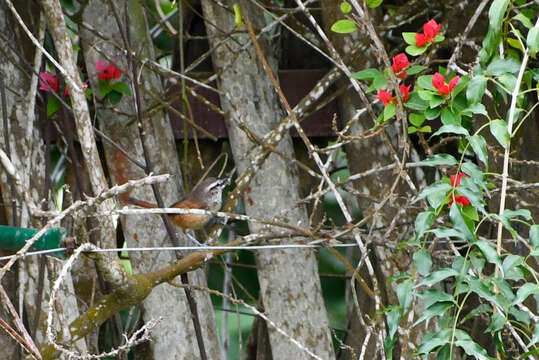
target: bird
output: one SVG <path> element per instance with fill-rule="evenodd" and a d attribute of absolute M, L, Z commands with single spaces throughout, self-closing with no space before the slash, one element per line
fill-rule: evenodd
<path fill-rule="evenodd" d="M 222 197 L 223 189 L 230 183 L 231 177 L 219 178 L 209 177 L 201 182 L 193 188 L 191 192 L 182 199 L 171 205 L 170 208 L 191 209 L 199 209 L 211 211 L 219 211 L 222 205 Z M 168 214 L 170 221 L 176 226 L 186 230 L 193 230 L 200 229 L 207 225 L 214 216 L 211 214 L 196 214 L 188 213 L 186 214 Z M 144 208 L 158 208 L 157 205 L 131 197 L 123 197 L 121 201 Z M 196 239 L 190 237 L 195 243 L 200 244 Z"/>

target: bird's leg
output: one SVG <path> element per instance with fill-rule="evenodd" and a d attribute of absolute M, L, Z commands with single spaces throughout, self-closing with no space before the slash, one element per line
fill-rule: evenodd
<path fill-rule="evenodd" d="M 187 230 L 186 229 L 185 234 L 196 246 L 203 247 L 207 247 L 207 245 L 200 242 L 192 235 L 191 235 L 189 230 Z"/>

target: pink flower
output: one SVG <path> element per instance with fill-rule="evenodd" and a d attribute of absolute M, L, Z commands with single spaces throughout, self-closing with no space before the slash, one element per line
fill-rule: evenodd
<path fill-rule="evenodd" d="M 409 61 L 405 53 L 400 53 L 393 57 L 392 62 L 393 60 L 392 68 L 395 74 L 397 74 L 404 70 L 405 68 L 409 66 Z M 399 78 L 404 79 L 406 76 L 406 72 L 404 72 L 397 76 L 399 76 Z"/>
<path fill-rule="evenodd" d="M 120 70 L 113 64 L 112 63 L 107 65 L 105 62 L 98 60 L 96 66 L 98 73 L 98 78 L 101 80 L 109 80 L 116 79 L 120 78 L 122 74 Z"/>
<path fill-rule="evenodd" d="M 393 99 L 392 95 L 388 92 L 382 89 L 381 89 L 376 97 L 377 98 L 386 106 L 393 101 Z"/>
<path fill-rule="evenodd" d="M 39 90 L 50 91 L 51 88 L 54 92 L 58 92 L 58 83 L 59 79 L 58 76 L 45 72 L 40 72 L 40 85 Z M 49 87 L 46 86 L 48 85 Z"/>
<path fill-rule="evenodd" d="M 445 78 L 438 72 L 433 75 L 432 82 L 433 86 L 437 89 L 439 94 L 444 95 L 449 95 L 453 89 L 454 89 L 458 82 L 459 81 L 459 77 L 457 76 L 450 81 L 449 85 L 448 86 L 445 82 Z"/>
<path fill-rule="evenodd" d="M 437 24 L 435 20 L 431 18 L 431 20 L 424 24 L 423 27 L 423 31 L 427 41 L 432 41 L 436 36 L 441 26 L 441 24 Z"/>
<path fill-rule="evenodd" d="M 401 84 L 400 87 L 400 92 L 402 96 L 404 101 L 407 101 L 409 98 L 409 94 L 411 86 L 412 85 L 405 86 L 407 85 Z"/>
<path fill-rule="evenodd" d="M 461 205 L 465 207 L 470 205 L 470 200 L 465 196 L 455 196 L 453 202 L 453 198 L 451 198 L 449 202 L 449 207 L 454 201 L 456 202 Z"/>
<path fill-rule="evenodd" d="M 425 46 L 428 42 L 428 41 L 425 35 L 421 33 L 416 33 L 415 35 L 415 39 L 416 45 L 417 47 L 421 47 Z"/>

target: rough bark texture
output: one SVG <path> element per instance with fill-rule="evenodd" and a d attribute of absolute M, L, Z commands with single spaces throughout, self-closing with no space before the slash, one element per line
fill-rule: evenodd
<path fill-rule="evenodd" d="M 195 336 L 191 314 L 188 307 L 184 290 L 165 284 L 154 289 L 143 303 L 143 316 L 145 321 L 162 317 L 162 321 L 152 332 L 152 354 L 154 359 L 198 359 L 200 355 Z M 150 157 L 156 174 L 167 173 L 175 175 L 174 181 L 160 186 L 160 191 L 166 205 L 170 205 L 179 199 L 183 193 L 182 178 L 172 131 L 168 119 L 164 113 L 160 112 L 143 122 L 147 145 L 150 150 Z M 135 111 L 133 97 L 126 97 L 114 108 L 133 116 L 124 116 L 112 111 L 110 105 L 106 100 L 97 108 L 98 120 L 103 132 L 130 154 L 143 163 L 142 147 L 134 120 Z M 172 246 L 160 216 L 148 215 L 146 216 L 126 216 L 121 219 L 125 239 L 130 247 Z M 127 64 L 124 53 L 109 42 L 103 41 L 94 33 L 84 30 L 81 35 L 92 86 L 97 92 L 97 77 L 95 65 L 98 60 L 113 61 L 120 69 L 127 69 Z M 218 338 L 213 309 L 209 295 L 201 292 L 195 292 L 194 296 L 198 306 L 198 312 L 201 322 L 206 351 L 209 359 L 221 359 L 223 355 Z M 101 35 L 111 39 L 118 44 L 122 44 L 117 25 L 107 1 L 90 1 L 84 11 L 83 20 L 99 31 Z M 130 18 L 130 39 L 137 56 L 153 58 L 152 46 L 147 35 L 146 20 L 138 1 L 131 1 L 129 10 Z M 110 175 L 113 183 L 122 183 L 129 179 L 144 177 L 144 172 L 113 147 L 106 143 L 104 148 Z M 158 269 L 175 260 L 173 252 L 159 252 L 152 254 L 137 252 L 129 254 L 136 273 L 140 273 Z M 163 90 L 159 78 L 147 70 L 142 70 L 139 87 L 144 91 L 143 104 L 150 107 L 151 101 L 148 92 L 161 99 Z M 132 196 L 152 203 L 156 203 L 151 187 L 134 189 Z M 206 280 L 203 270 L 197 270 L 189 274 L 190 283 L 205 286 Z M 193 245 L 179 232 L 181 245 Z M 130 84 L 127 73 L 120 79 Z M 123 6 L 117 5 L 118 11 L 123 10 Z M 126 19 L 121 11 L 121 19 Z"/>
<path fill-rule="evenodd" d="M 14 66 L 21 62 L 17 54 L 10 50 L 4 42 L 0 42 L 0 47 L 3 54 L 0 58 L 0 72 L 4 78 L 4 83 L 10 88 L 6 92 L 8 127 L 11 155 L 11 160 L 15 166 L 22 181 L 29 190 L 33 201 L 38 205 L 42 200 L 49 201 L 49 189 L 46 189 L 45 172 L 45 148 L 37 118 L 34 110 L 38 80 L 36 76 L 28 77 L 21 67 Z M 48 272 L 56 273 L 62 265 L 54 259 L 46 258 L 47 263 L 42 302 L 36 303 L 39 268 L 39 257 L 23 259 L 19 268 L 18 287 L 19 297 L 24 299 L 24 306 L 29 324 L 33 324 L 34 317 L 39 308 L 41 309 L 35 340 L 38 347 L 46 342 L 45 337 L 48 295 L 51 284 L 46 277 Z M 36 52 L 4 3 L 0 7 L 0 31 L 11 39 L 11 45 L 15 46 L 29 60 L 37 72 L 41 63 L 41 54 Z M 26 227 L 38 227 L 43 224 L 31 217 L 21 198 L 12 192 L 6 173 L 0 167 L 0 185 L 4 204 L 11 204 L 14 196 L 17 203 L 17 226 Z M 69 274 L 65 280 L 65 288 L 60 291 L 58 307 L 55 309 L 60 317 L 65 327 L 78 316 L 76 300 L 73 294 L 73 283 Z M 28 10 L 35 9 L 24 4 L 17 3 L 19 12 L 28 25 L 32 15 Z M 2 346 L 0 350 L 0 358 L 11 358 L 14 348 Z M 0 147 L 6 149 L 3 121 L 0 120 Z M 85 351 L 86 347 L 83 340 L 74 345 L 80 351 Z M 7 217 L 11 223 L 12 215 L 11 206 L 6 206 Z M 38 12 L 33 14 L 34 20 L 39 20 Z M 0 119 L 4 116 L 0 107 Z M 35 28 L 34 33 L 39 31 Z"/>
<path fill-rule="evenodd" d="M 233 13 L 225 10 L 213 1 L 202 1 L 205 18 L 211 21 L 206 22 L 211 48 L 223 41 L 212 54 L 214 68 L 219 75 L 219 87 L 224 94 L 221 99 L 235 162 L 240 175 L 256 155 L 247 153 L 253 144 L 236 123 L 242 123 L 256 135 L 262 137 L 275 127 L 284 116 L 279 106 L 279 100 L 253 48 L 238 52 L 239 48 L 250 41 L 246 34 L 229 35 L 236 27 Z M 323 359 L 334 358 L 326 313 L 321 293 L 315 254 L 311 250 L 303 251 L 295 249 L 287 251 L 258 252 L 257 256 L 259 281 L 264 309 L 270 319 L 288 334 Z M 292 224 L 308 224 L 306 208 L 296 205 L 299 199 L 297 169 L 272 153 L 251 182 L 251 192 L 244 197 L 247 215 L 280 218 Z M 272 327 L 268 326 L 273 359 L 308 359 L 309 355 L 280 334 Z M 263 24 L 263 14 L 254 8 L 242 7 L 242 14 L 248 14 L 256 29 Z M 293 158 L 294 154 L 291 138 L 287 134 L 278 146 L 279 151 Z M 276 60 L 265 36 L 261 36 L 260 42 L 275 73 Z M 261 225 L 249 224 L 251 232 L 261 231 Z M 224 1 L 226 5 L 232 8 L 233 1 Z"/>
<path fill-rule="evenodd" d="M 107 189 L 108 187 L 96 144 L 92 123 L 90 117 L 88 105 L 84 94 L 82 82 L 79 76 L 76 60 L 74 56 L 72 43 L 68 33 L 63 14 L 62 8 L 58 0 L 41 0 L 60 63 L 66 72 L 65 77 L 71 101 L 78 139 L 80 144 L 85 165 L 87 169 L 93 193 L 98 194 Z M 115 247 L 116 243 L 115 228 L 111 217 L 102 217 L 99 225 L 94 229 L 97 234 L 98 246 L 103 247 Z M 124 283 L 126 279 L 126 273 L 116 254 L 106 255 L 110 267 L 101 269 L 106 280 L 118 286 Z M 106 212 L 113 209 L 112 200 L 107 200 L 98 205 L 97 212 Z"/>

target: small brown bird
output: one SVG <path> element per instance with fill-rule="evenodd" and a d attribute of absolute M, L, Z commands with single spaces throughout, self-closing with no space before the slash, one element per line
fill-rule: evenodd
<path fill-rule="evenodd" d="M 192 209 L 199 209 L 213 211 L 219 211 L 222 205 L 222 194 L 224 187 L 230 183 L 230 177 L 221 179 L 210 177 L 201 182 L 183 199 L 170 206 L 171 208 Z M 185 230 L 202 228 L 214 217 L 210 214 L 169 214 L 169 218 L 173 224 Z M 121 199 L 125 202 L 145 208 L 157 208 L 157 205 L 130 197 Z"/>

